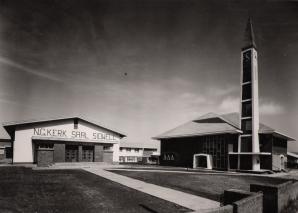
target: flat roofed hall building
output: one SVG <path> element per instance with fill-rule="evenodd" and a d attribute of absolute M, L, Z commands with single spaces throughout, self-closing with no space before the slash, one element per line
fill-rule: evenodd
<path fill-rule="evenodd" d="M 164 165 L 226 169 L 251 170 L 258 171 L 262 169 L 275 170 L 281 170 L 285 168 L 287 159 L 287 142 L 295 140 L 259 122 L 258 72 L 258 60 L 256 47 L 251 19 L 249 19 L 246 27 L 243 47 L 241 51 L 240 108 L 240 113 L 236 113 L 221 115 L 209 113 L 171 130 L 160 135 L 154 138 L 161 141 L 161 155 L 160 164 Z"/>
<path fill-rule="evenodd" d="M 124 134 L 106 127 L 102 125 L 84 118 L 78 117 L 66 117 L 68 118 L 63 118 L 14 122 L 4 123 L 2 127 L 7 131 L 11 138 L 12 156 L 12 163 L 36 163 L 43 166 L 49 165 L 56 162 L 107 162 L 111 163 L 115 162 L 119 162 L 119 145 L 121 138 L 125 137 Z"/>

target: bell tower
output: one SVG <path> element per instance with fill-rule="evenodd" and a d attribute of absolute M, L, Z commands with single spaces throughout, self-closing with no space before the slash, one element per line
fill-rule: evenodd
<path fill-rule="evenodd" d="M 241 51 L 241 92 L 240 115 L 240 121 L 242 133 L 239 139 L 239 153 L 241 153 L 240 158 L 240 167 L 251 170 L 260 170 L 260 159 L 259 155 L 260 151 L 259 140 L 259 107 L 258 84 L 258 68 L 257 47 L 256 47 L 251 19 L 249 17 L 247 24 L 244 37 L 244 43 L 243 47 Z"/>

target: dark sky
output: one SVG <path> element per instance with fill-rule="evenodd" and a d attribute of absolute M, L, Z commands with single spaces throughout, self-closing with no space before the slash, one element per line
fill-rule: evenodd
<path fill-rule="evenodd" d="M 298 3 L 281 1 L 190 1 L 140 0 L 104 1 L 94 0 L 86 1 L 68 0 L 46 1 L 34 0 L 1 0 L 0 5 L 0 121 L 6 121 L 74 115 L 83 115 L 127 133 L 129 142 L 150 143 L 152 137 L 189 120 L 211 111 L 218 113 L 238 111 L 240 90 L 240 51 L 242 46 L 246 22 L 249 16 L 252 16 L 259 57 L 259 78 L 261 121 L 289 135 L 298 139 L 297 123 L 298 117 L 298 72 Z"/>

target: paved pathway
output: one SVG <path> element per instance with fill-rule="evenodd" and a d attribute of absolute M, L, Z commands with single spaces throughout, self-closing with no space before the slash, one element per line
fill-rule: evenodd
<path fill-rule="evenodd" d="M 105 170 L 101 168 L 92 167 L 88 168 L 83 168 L 84 170 L 92 173 L 115 182 L 119 183 L 126 186 L 137 190 L 151 195 L 177 204 L 184 207 L 194 210 L 200 210 L 219 207 L 220 203 L 209 199 L 190 194 L 175 190 L 164 187 L 159 186 L 131 178 L 113 173 Z"/>

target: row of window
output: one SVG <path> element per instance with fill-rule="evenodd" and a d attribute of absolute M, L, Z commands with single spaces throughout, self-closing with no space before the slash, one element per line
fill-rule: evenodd
<path fill-rule="evenodd" d="M 53 149 L 54 144 L 47 144 L 43 143 L 45 144 L 39 144 L 38 148 L 39 146 L 39 149 Z"/>
<path fill-rule="evenodd" d="M 135 152 L 137 153 L 142 149 L 138 148 L 125 148 L 121 147 L 120 150 L 120 152 L 126 151 L 127 152 Z"/>
<path fill-rule="evenodd" d="M 54 144 L 50 144 L 43 143 L 41 144 L 40 145 L 39 143 L 38 148 L 43 149 L 53 149 Z M 83 146 L 83 150 L 92 150 L 94 149 L 93 146 Z M 111 146 L 103 146 L 103 150 L 104 150 L 108 151 L 113 149 L 113 147 Z M 75 146 L 74 149 L 78 149 L 78 146 Z"/>
<path fill-rule="evenodd" d="M 206 141 L 204 141 L 203 146 L 203 153 L 212 155 L 213 161 L 213 166 L 216 168 L 226 168 L 227 166 L 227 146 L 225 142 L 225 138 L 221 136 L 208 136 L 210 137 L 206 137 Z"/>
<path fill-rule="evenodd" d="M 174 161 L 175 159 L 174 154 L 164 154 L 163 156 L 163 160 L 166 161 Z"/>
<path fill-rule="evenodd" d="M 119 162 L 137 162 L 143 160 L 139 157 L 133 156 L 119 156 Z"/>

